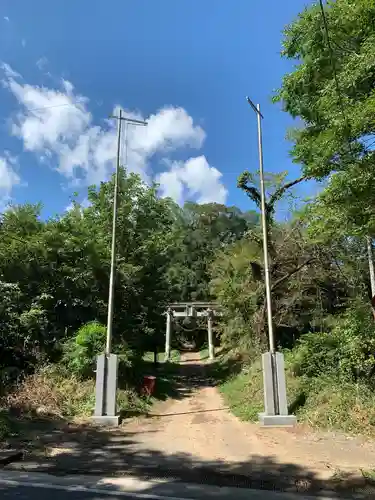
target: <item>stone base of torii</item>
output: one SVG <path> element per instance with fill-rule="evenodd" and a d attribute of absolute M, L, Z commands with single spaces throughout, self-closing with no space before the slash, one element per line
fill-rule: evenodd
<path fill-rule="evenodd" d="M 208 302 L 182 302 L 180 303 L 174 303 L 169 305 L 166 312 L 166 327 L 165 350 L 165 362 L 170 359 L 171 344 L 172 324 L 173 317 L 207 317 L 207 332 L 208 336 L 209 358 L 214 360 L 215 353 L 214 353 L 213 330 L 213 320 L 215 316 L 220 316 L 219 306 L 217 304 Z"/>

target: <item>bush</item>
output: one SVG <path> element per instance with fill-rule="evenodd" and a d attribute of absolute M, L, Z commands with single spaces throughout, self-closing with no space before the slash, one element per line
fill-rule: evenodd
<path fill-rule="evenodd" d="M 32 375 L 27 376 L 19 386 L 1 402 L 4 407 L 4 413 L 0 412 L 0 440 L 5 438 L 10 433 L 6 411 L 11 410 L 21 415 L 44 417 L 51 417 L 61 419 L 78 417 L 83 418 L 91 416 L 95 403 L 95 381 L 91 379 L 82 380 L 82 377 L 73 374 L 60 366 L 52 365 L 46 365 Z M 130 388 L 118 389 L 117 398 L 117 405 L 119 410 L 123 412 L 128 411 L 146 412 L 148 408 L 148 402 L 139 396 L 134 389 Z"/>
<path fill-rule="evenodd" d="M 94 404 L 94 381 L 89 380 L 83 381 L 74 374 L 69 373 L 54 365 L 50 365 L 40 369 L 35 373 L 25 378 L 25 379 L 15 391 L 8 395 L 6 403 L 9 408 L 16 409 L 20 413 L 42 416 L 52 416 L 61 418 L 65 417 L 84 416 L 90 415 Z"/>
<path fill-rule="evenodd" d="M 96 356 L 104 351 L 106 339 L 106 328 L 99 323 L 94 321 L 84 325 L 77 331 L 76 335 L 67 341 L 64 346 L 63 363 L 68 367 L 69 371 L 77 376 L 84 378 L 93 377 L 96 364 Z"/>
<path fill-rule="evenodd" d="M 350 381 L 351 380 L 363 379 L 367 384 L 372 383 L 375 367 L 375 326 L 367 306 L 354 304 L 345 314 L 338 319 L 331 333 L 311 333 L 303 335 L 299 340 L 296 347 L 290 352 L 289 356 L 293 372 L 297 375 L 312 378 L 330 374 L 337 378 Z"/>
<path fill-rule="evenodd" d="M 302 336 L 299 340 L 296 347 L 289 353 L 289 358 L 292 371 L 296 376 L 317 377 L 332 372 L 337 372 L 339 366 L 340 356 L 339 350 L 340 346 L 338 336 L 327 333 L 309 333 Z"/>
<path fill-rule="evenodd" d="M 340 373 L 348 378 L 362 379 L 369 383 L 373 382 L 373 378 L 375 366 L 375 323 L 367 304 L 354 304 L 339 320 L 332 333 L 338 338 L 340 357 Z"/>
<path fill-rule="evenodd" d="M 289 352 L 286 358 L 286 382 L 289 407 L 289 411 L 296 415 L 299 423 L 305 423 L 314 428 L 331 430 L 335 429 L 354 434 L 360 434 L 375 437 L 375 392 L 362 381 L 357 383 L 347 380 L 340 380 L 331 373 L 312 378 L 298 377 L 293 374 L 289 363 L 292 359 Z M 244 366 L 240 373 L 220 382 L 219 386 L 225 402 L 236 416 L 245 421 L 257 421 L 259 412 L 264 411 L 263 382 L 261 363 L 257 361 L 249 367 Z M 223 358 L 217 358 L 215 363 L 219 365 L 223 363 Z"/>
<path fill-rule="evenodd" d="M 308 387 L 304 384 L 304 388 L 306 399 L 305 403 L 297 408 L 296 414 L 299 420 L 307 423 L 314 428 L 333 429 L 337 429 L 352 434 L 361 434 L 371 436 L 375 436 L 375 397 L 372 390 L 368 386 L 362 382 L 356 383 L 352 381 L 339 380 L 330 376 L 324 376 L 311 380 Z"/>

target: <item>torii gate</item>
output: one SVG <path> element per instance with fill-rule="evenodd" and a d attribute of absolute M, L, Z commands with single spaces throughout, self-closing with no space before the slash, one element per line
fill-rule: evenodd
<path fill-rule="evenodd" d="M 166 312 L 166 328 L 165 351 L 165 361 L 168 361 L 170 357 L 170 350 L 172 327 L 172 317 L 199 317 L 206 316 L 207 318 L 208 346 L 209 344 L 209 359 L 214 359 L 213 331 L 212 329 L 214 316 L 220 316 L 219 307 L 216 303 L 206 302 L 183 302 L 170 304 L 169 305 Z"/>

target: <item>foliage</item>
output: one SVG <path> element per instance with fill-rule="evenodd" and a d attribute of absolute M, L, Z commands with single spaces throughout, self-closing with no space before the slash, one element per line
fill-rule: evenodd
<path fill-rule="evenodd" d="M 94 406 L 94 380 L 89 380 L 83 381 L 75 375 L 70 373 L 59 366 L 50 365 L 41 368 L 35 373 L 26 377 L 16 390 L 9 394 L 6 400 L 7 407 L 14 410 L 18 410 L 24 414 L 35 415 L 40 417 L 47 416 L 63 417 L 88 416 L 90 415 Z"/>
<path fill-rule="evenodd" d="M 305 335 L 299 340 L 297 345 L 292 352 L 292 368 L 296 375 L 311 378 L 331 375 L 336 378 L 349 381 L 361 379 L 368 385 L 372 384 L 375 371 L 375 325 L 368 309 L 360 304 L 355 304 L 346 311 L 341 318 L 338 318 L 333 329 L 330 333 L 310 333 Z"/>
<path fill-rule="evenodd" d="M 285 76 L 275 99 L 283 102 L 283 108 L 295 118 L 299 118 L 301 125 L 290 133 L 290 137 L 294 143 L 292 155 L 296 162 L 302 164 L 304 175 L 319 179 L 330 176 L 327 187 L 319 197 L 314 211 L 318 230 L 324 230 L 324 226 L 351 234 L 372 234 L 374 230 L 374 184 L 373 167 L 375 151 L 373 147 L 375 130 L 374 112 L 375 100 L 375 35 L 374 30 L 375 6 L 372 0 L 339 0 L 329 3 L 325 9 L 329 41 L 325 29 L 319 3 L 309 7 L 285 30 L 283 56 L 298 62 L 293 71 Z"/>
<path fill-rule="evenodd" d="M 88 189 L 89 206 L 84 208 L 75 200 L 72 210 L 44 221 L 41 216 L 41 205 L 11 205 L 0 217 L 0 347 L 2 354 L 0 362 L 1 391 L 6 392 L 44 364 L 60 362 L 61 358 L 72 374 L 79 378 L 92 376 L 97 352 L 103 352 L 105 332 L 99 325 L 105 323 L 107 316 L 114 178 Z M 113 332 L 113 350 L 120 355 L 120 374 L 123 380 L 133 380 L 131 372 L 146 351 L 161 351 L 164 346 L 165 319 L 163 313 L 168 302 L 198 298 L 208 299 L 209 267 L 218 250 L 241 238 L 246 231 L 257 224 L 257 215 L 252 212 L 243 213 L 239 209 L 213 203 L 202 205 L 187 203 L 182 209 L 170 200 L 157 197 L 157 186 L 146 186 L 138 176 L 121 169 L 119 177 L 119 196 L 116 244 L 117 251 Z"/>
<path fill-rule="evenodd" d="M 356 383 L 352 381 L 339 379 L 329 374 L 309 379 L 294 375 L 290 363 L 290 356 L 286 355 L 286 378 L 288 397 L 289 411 L 297 416 L 298 422 L 307 424 L 313 428 L 331 430 L 340 430 L 352 434 L 360 434 L 371 437 L 375 437 L 375 397 L 372 389 L 362 380 Z M 245 365 L 240 372 L 224 379 L 218 378 L 219 387 L 225 402 L 236 416 L 245 421 L 257 421 L 259 412 L 263 411 L 264 407 L 263 392 L 263 381 L 261 365 L 258 360 L 250 366 Z M 216 365 L 224 365 L 228 362 L 221 357 L 215 360 Z M 220 373 L 221 369 L 217 368 L 212 373 Z"/>
<path fill-rule="evenodd" d="M 309 238 L 301 221 L 296 220 L 290 224 L 274 225 L 270 233 L 272 249 L 270 266 L 273 316 L 277 343 L 284 347 L 291 347 L 301 334 L 317 329 L 322 330 L 326 316 L 338 313 L 344 309 L 353 295 L 361 290 L 362 283 L 351 288 L 342 269 L 342 261 L 340 255 L 340 263 L 336 263 L 329 248 L 317 244 Z M 222 332 L 222 340 L 226 347 L 240 348 L 244 346 L 245 351 L 252 347 L 267 345 L 265 292 L 263 270 L 263 252 L 261 244 L 249 236 L 236 244 L 229 246 L 218 255 L 212 266 L 212 275 L 211 288 L 225 312 L 220 325 Z M 344 270 L 349 273 L 349 265 Z"/>
<path fill-rule="evenodd" d="M 247 231 L 254 228 L 258 222 L 258 215 L 252 211 L 243 213 L 237 207 L 227 207 L 223 205 L 212 203 L 201 205 L 190 202 L 185 204 L 176 221 L 174 235 L 176 241 L 175 252 L 172 257 L 168 273 L 173 289 L 174 296 L 177 301 L 198 300 L 208 300 L 212 298 L 208 285 L 210 278 L 210 266 L 217 252 L 232 243 L 241 239 Z"/>
<path fill-rule="evenodd" d="M 91 416 L 95 401 L 94 379 L 90 378 L 84 380 L 60 365 L 50 365 L 41 367 L 33 374 L 26 377 L 16 390 L 12 392 L 1 402 L 7 410 L 20 413 L 24 416 L 29 416 L 67 418 L 79 418 Z M 127 387 L 118 389 L 117 404 L 120 411 L 128 411 L 132 410 L 145 411 L 147 404 L 132 388 Z M 5 411 L 3 417 L 4 433 L 9 427 Z M 2 414 L 0 409 L 0 427 Z M 1 426 L 0 428 L 0 439 L 1 437 Z"/>
<path fill-rule="evenodd" d="M 64 355 L 63 360 L 70 372 L 79 377 L 92 377 L 94 373 L 97 355 L 103 353 L 104 351 L 106 339 L 106 328 L 97 322 L 91 322 L 84 325 L 77 331 L 76 335 L 68 340 L 64 346 Z"/>
<path fill-rule="evenodd" d="M 340 363 L 340 340 L 337 335 L 332 335 L 331 333 L 319 332 L 317 333 L 309 333 L 300 338 L 297 345 L 291 354 L 293 372 L 298 376 L 305 376 L 310 378 L 317 377 L 327 374 L 337 374 Z"/>
<path fill-rule="evenodd" d="M 103 183 L 97 188 L 91 187 L 89 191 L 90 208 L 83 208 L 75 203 L 73 210 L 60 216 L 43 221 L 40 216 L 40 206 L 26 205 L 12 206 L 2 215 L 0 229 L 0 301 L 1 321 L 0 325 L 1 365 L 8 372 L 13 368 L 22 374 L 46 360 L 57 361 L 61 355 L 61 346 L 83 325 L 93 320 L 104 323 L 107 314 L 113 181 L 113 177 L 109 182 Z M 141 353 L 151 336 L 159 343 L 164 321 L 160 313 L 171 296 L 171 286 L 166 274 L 172 253 L 175 215 L 175 208 L 170 201 L 157 198 L 156 186 L 146 187 L 136 175 L 121 171 L 119 182 L 119 202 L 117 244 L 117 268 L 115 284 L 114 345 L 125 343 L 132 349 Z"/>

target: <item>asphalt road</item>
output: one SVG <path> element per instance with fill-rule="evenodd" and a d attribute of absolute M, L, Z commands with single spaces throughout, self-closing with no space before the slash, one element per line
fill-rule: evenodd
<path fill-rule="evenodd" d="M 127 499 L 132 500 L 139 500 L 139 496 L 137 497 L 131 495 L 127 496 L 121 495 L 117 495 L 113 493 L 110 494 L 84 491 L 70 491 L 47 488 L 41 488 L 33 486 L 8 486 L 0 485 L 0 498 L 3 500 L 123 500 Z"/>
<path fill-rule="evenodd" d="M 157 482 L 147 482 L 134 478 L 94 478 L 85 476 L 59 477 L 38 473 L 19 473 L 0 470 L 0 500 L 7 500 L 235 500 L 331 500 L 338 497 L 324 496 L 311 497 L 303 494 L 281 493 L 240 488 L 230 488 L 181 483 Z"/>

